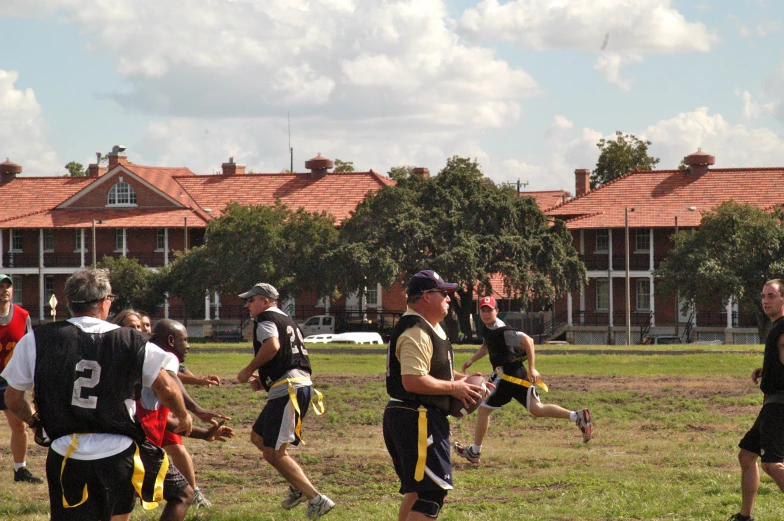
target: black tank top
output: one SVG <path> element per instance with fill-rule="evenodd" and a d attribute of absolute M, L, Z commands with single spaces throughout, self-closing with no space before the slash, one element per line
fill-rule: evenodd
<path fill-rule="evenodd" d="M 784 392 L 784 366 L 780 361 L 779 356 L 778 343 L 779 339 L 784 332 L 784 317 L 779 317 L 772 325 L 766 340 L 763 362 L 762 375 L 760 384 L 760 388 L 766 395 L 780 393 Z"/>
<path fill-rule="evenodd" d="M 273 384 L 289 371 L 293 369 L 300 369 L 311 375 L 311 367 L 301 332 L 295 322 L 287 315 L 272 311 L 265 311 L 256 317 L 254 326 L 254 338 L 253 342 L 254 354 L 257 354 L 262 345 L 255 334 L 258 324 L 262 322 L 273 322 L 277 329 L 280 348 L 273 358 L 259 368 L 259 374 L 262 384 L 266 391 L 269 391 Z"/>

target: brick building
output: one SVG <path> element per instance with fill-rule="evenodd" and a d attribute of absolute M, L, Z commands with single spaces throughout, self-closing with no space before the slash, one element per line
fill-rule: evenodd
<path fill-rule="evenodd" d="M 373 172 L 330 173 L 333 162 L 319 155 L 305 163 L 307 171 L 300 173 L 251 174 L 231 158 L 222 167 L 219 175 L 197 175 L 184 166 L 176 168 L 143 166 L 129 162 L 124 148 L 116 146 L 108 156 L 108 166 L 89 165 L 87 177 L 26 177 L 21 166 L 8 161 L 0 163 L 0 188 L 4 197 L 0 209 L 0 272 L 13 276 L 16 302 L 29 310 L 33 319 L 38 321 L 50 318 L 49 299 L 54 294 L 58 301 L 57 316 L 68 317 L 63 291 L 65 281 L 70 274 L 108 256 L 134 258 L 151 269 L 166 265 L 173 259 L 173 252 L 202 243 L 208 223 L 221 215 L 228 203 L 233 201 L 248 205 L 271 204 L 278 200 L 292 208 L 304 208 L 316 212 L 325 211 L 335 217 L 338 223 L 347 218 L 366 194 L 393 183 L 391 179 Z M 205 297 L 203 316 L 205 321 L 238 317 L 246 313 L 237 297 L 216 295 Z M 387 306 L 406 308 L 399 291 L 388 291 L 369 287 L 364 308 Z M 315 296 L 304 295 L 287 305 L 316 312 L 329 309 L 330 302 L 317 302 Z M 183 309 L 172 302 L 157 310 L 148 310 L 153 316 L 182 318 Z M 352 296 L 333 304 L 333 310 L 358 306 L 358 296 Z"/>
<path fill-rule="evenodd" d="M 729 200 L 765 208 L 784 202 L 784 168 L 712 168 L 716 158 L 706 153 L 699 151 L 684 158 L 687 170 L 635 171 L 590 191 L 590 169 L 575 170 L 576 197 L 545 210 L 547 215 L 564 220 L 573 237 L 574 245 L 587 267 L 589 282 L 580 291 L 566 296 L 554 304 L 555 334 L 579 344 L 624 344 L 626 339 L 626 221 L 628 216 L 630 299 L 629 313 L 632 325 L 632 343 L 638 343 L 646 330 L 651 334 L 683 335 L 687 330 L 693 339 L 704 341 L 720 340 L 727 343 L 759 343 L 754 317 L 739 314 L 737 304 L 705 303 L 685 314 L 680 312 L 676 295 L 659 295 L 653 273 L 672 247 L 671 236 L 675 231 L 698 227 L 704 213 Z"/>

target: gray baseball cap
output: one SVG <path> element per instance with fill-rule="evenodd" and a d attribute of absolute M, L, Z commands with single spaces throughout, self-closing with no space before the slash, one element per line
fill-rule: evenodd
<path fill-rule="evenodd" d="M 279 294 L 275 287 L 267 283 L 258 283 L 246 292 L 238 295 L 241 299 L 245 300 L 250 298 L 255 295 L 258 295 L 269 298 L 273 300 L 277 300 L 279 298 Z"/>

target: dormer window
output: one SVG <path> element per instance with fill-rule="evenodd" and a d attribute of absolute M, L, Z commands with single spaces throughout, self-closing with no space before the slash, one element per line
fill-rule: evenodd
<path fill-rule="evenodd" d="M 108 197 L 108 206 L 134 206 L 137 204 L 137 200 L 135 191 L 128 183 L 121 181 L 115 185 L 109 190 Z"/>

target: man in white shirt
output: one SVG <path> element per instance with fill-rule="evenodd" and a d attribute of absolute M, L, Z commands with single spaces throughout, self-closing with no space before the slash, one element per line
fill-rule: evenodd
<path fill-rule="evenodd" d="M 10 410 L 37 432 L 36 441 L 52 439 L 46 463 L 52 521 L 95 519 L 117 521 L 128 520 L 138 494 L 147 504 L 162 500 L 156 477 L 164 473 L 169 463 L 163 451 L 146 441 L 140 425 L 133 420 L 135 386 L 142 385 L 151 387 L 179 421 L 179 432 L 186 435 L 190 432 L 192 424 L 177 383 L 164 369 L 171 356 L 147 341 L 141 333 L 106 322 L 113 298 L 107 270 L 83 270 L 72 275 L 66 283 L 65 294 L 72 317 L 68 321 L 47 324 L 37 327 L 17 344 L 14 356 L 1 375 L 9 384 L 4 398 Z M 189 505 L 183 502 L 168 501 L 160 520 L 182 521 Z M 36 413 L 25 397 L 26 391 L 34 391 Z M 144 473 L 143 483 L 132 481 L 134 473 Z M 135 468 L 141 460 L 145 468 Z"/>

